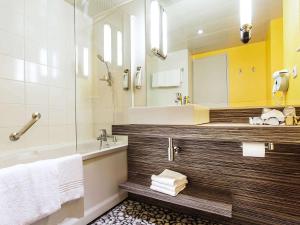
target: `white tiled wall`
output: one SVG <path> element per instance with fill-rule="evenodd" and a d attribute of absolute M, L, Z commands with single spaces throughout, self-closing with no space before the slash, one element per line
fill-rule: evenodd
<path fill-rule="evenodd" d="M 113 83 L 112 87 L 107 86 L 106 82 L 99 81 L 99 78 L 106 73 L 105 65 L 94 57 L 93 63 L 93 73 L 94 77 L 93 88 L 93 107 L 94 133 L 95 137 L 99 133 L 99 129 L 106 128 L 110 133 L 111 131 L 112 124 L 124 124 L 128 123 L 128 107 L 131 107 L 132 103 L 132 91 L 138 91 L 135 93 L 138 98 L 137 103 L 141 105 L 145 104 L 146 97 L 139 97 L 140 93 L 145 93 L 146 88 L 144 85 L 141 90 L 134 90 L 131 85 L 130 90 L 123 90 L 122 81 L 123 71 L 126 69 L 130 69 L 131 63 L 130 40 L 130 16 L 133 15 L 137 17 L 137 21 L 139 21 L 136 33 L 139 35 L 136 51 L 136 63 L 144 69 L 145 67 L 145 42 L 144 32 L 145 28 L 144 17 L 144 1 L 135 0 L 119 8 L 109 15 L 102 19 L 94 21 L 93 32 L 93 36 L 94 56 L 97 54 L 103 55 L 103 25 L 107 23 L 112 27 L 112 62 L 109 66 L 112 73 Z M 123 66 L 117 66 L 117 40 L 116 42 L 117 31 L 121 31 L 123 35 Z"/>
<path fill-rule="evenodd" d="M 101 20 L 95 21 L 77 8 L 74 16 L 74 7 L 64 0 L 0 0 L 0 110 L 1 114 L 0 121 L 0 153 L 15 149 L 64 143 L 75 143 L 75 120 L 77 124 L 77 135 L 78 141 L 95 140 L 99 129 L 106 128 L 110 133 L 112 124 L 127 123 L 127 109 L 132 105 L 131 92 L 122 89 L 122 76 L 124 69 L 130 69 L 130 38 L 129 21 L 130 15 L 137 15 L 139 23 L 144 25 L 143 19 L 143 1 L 137 0 L 125 5 Z M 113 60 L 109 66 L 113 77 L 113 86 L 108 88 L 107 83 L 98 80 L 106 71 L 105 66 L 96 57 L 97 53 L 103 55 L 103 23 L 108 23 L 112 25 L 113 50 L 112 54 Z M 40 112 L 42 117 L 18 142 L 9 141 L 9 135 L 13 132 L 17 131 L 29 121 L 33 112 Z M 116 31 L 123 32 L 123 56 L 124 66 L 117 66 L 116 47 Z M 83 48 L 88 48 L 88 76 L 83 75 Z M 144 68 L 144 43 L 139 42 L 138 51 L 143 53 L 137 56 L 138 64 Z M 78 66 L 75 65 L 75 44 L 78 50 Z M 76 29 L 76 43 L 74 43 L 74 28 Z M 75 69 L 78 68 L 77 74 L 75 77 Z M 76 27 L 74 27 L 74 17 L 75 19 Z M 77 112 L 75 119 L 75 107 Z"/>
<path fill-rule="evenodd" d="M 42 145 L 55 144 L 69 142 L 75 143 L 75 105 L 74 46 L 74 9 L 71 5 L 62 0 L 0 0 L 0 110 L 1 114 L 0 121 L 0 153 L 9 150 Z M 29 121 L 33 112 L 40 112 L 42 116 L 41 120 L 18 141 L 14 142 L 9 141 L 9 137 L 10 133 L 17 131 Z"/>
<path fill-rule="evenodd" d="M 77 59 L 78 64 L 77 67 L 78 68 L 76 76 L 76 107 L 77 137 L 79 142 L 87 141 L 96 139 L 93 133 L 93 116 L 92 101 L 93 97 L 92 92 L 93 79 L 92 62 L 94 55 L 92 42 L 93 22 L 91 18 L 83 12 L 79 10 L 76 10 L 76 37 Z M 84 74 L 84 61 L 88 61 L 88 74 Z M 84 49 L 88 49 L 88 59 L 84 59 Z"/>

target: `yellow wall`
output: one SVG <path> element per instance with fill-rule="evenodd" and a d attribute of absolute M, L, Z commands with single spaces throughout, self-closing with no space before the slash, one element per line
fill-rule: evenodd
<path fill-rule="evenodd" d="M 300 0 L 283 0 L 283 18 L 279 18 L 271 21 L 270 23 L 265 42 L 261 42 L 225 49 L 204 53 L 197 54 L 192 57 L 195 59 L 220 54 L 226 53 L 228 57 L 229 98 L 229 105 L 233 107 L 271 105 L 269 106 L 285 105 L 300 105 L 300 52 L 295 51 L 300 48 Z M 275 71 L 287 68 L 291 72 L 296 65 L 298 72 L 298 78 L 290 77 L 289 90 L 285 98 L 281 92 L 273 96 L 272 93 L 273 82 L 272 75 Z M 252 66 L 256 68 L 255 72 L 250 71 Z M 238 72 L 241 68 L 242 72 Z"/>
<path fill-rule="evenodd" d="M 300 105 L 300 53 L 295 50 L 300 47 L 300 14 L 299 16 L 300 10 L 300 0 L 283 0 L 283 28 L 284 36 L 283 34 L 284 58 L 284 67 L 290 70 L 296 65 L 298 69 L 298 76 L 296 79 L 290 78 L 290 83 L 289 90 L 286 97 L 286 103 L 289 105 Z"/>
<path fill-rule="evenodd" d="M 193 55 L 193 58 L 196 59 L 214 55 L 222 54 L 226 53 L 228 58 L 228 67 L 229 89 L 229 106 L 232 107 L 255 106 L 265 106 L 267 103 L 267 83 L 266 74 L 267 70 L 266 63 L 266 42 L 256 42 L 258 43 L 249 44 L 241 46 Z M 254 72 L 252 71 L 252 67 L 254 67 Z"/>
<path fill-rule="evenodd" d="M 272 77 L 272 74 L 276 71 L 283 69 L 283 19 L 281 18 L 277 18 L 279 19 L 275 19 L 270 22 L 269 28 L 266 39 L 267 63 L 267 105 L 276 106 L 274 105 L 282 104 L 282 93 L 278 93 L 273 98 L 272 91 L 273 83 L 274 81 Z"/>

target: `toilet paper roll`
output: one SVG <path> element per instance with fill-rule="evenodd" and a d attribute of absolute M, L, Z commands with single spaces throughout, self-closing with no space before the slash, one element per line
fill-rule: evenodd
<path fill-rule="evenodd" d="M 243 142 L 242 144 L 243 152 L 243 156 L 248 157 L 265 157 L 265 143 L 255 143 Z"/>
<path fill-rule="evenodd" d="M 278 92 L 278 91 L 287 92 L 288 88 L 289 88 L 289 84 L 288 79 L 287 77 L 277 77 L 274 82 L 273 91 L 273 93 Z"/>

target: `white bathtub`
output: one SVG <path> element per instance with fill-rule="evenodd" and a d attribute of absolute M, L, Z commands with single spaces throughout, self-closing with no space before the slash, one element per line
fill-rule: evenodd
<path fill-rule="evenodd" d="M 78 225 L 85 225 L 104 213 L 122 201 L 127 197 L 127 194 L 118 188 L 119 184 L 127 180 L 127 138 L 118 137 L 118 142 L 115 144 L 110 142 L 110 147 L 99 150 L 99 142 L 93 141 L 89 141 L 79 144 L 76 152 L 76 146 L 71 144 L 51 146 L 25 149 L 1 155 L 0 167 L 2 168 L 19 163 L 25 163 L 45 159 L 49 159 L 61 157 L 68 155 L 77 153 L 82 154 L 83 158 L 84 178 L 85 194 L 85 198 L 65 204 L 58 212 L 34 224 L 35 225 L 55 225 L 59 224 Z"/>

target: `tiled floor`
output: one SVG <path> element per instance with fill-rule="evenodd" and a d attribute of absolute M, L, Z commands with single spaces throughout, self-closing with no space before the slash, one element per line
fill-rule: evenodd
<path fill-rule="evenodd" d="M 219 224 L 213 223 L 203 219 L 189 216 L 188 215 L 180 214 L 165 209 L 150 205 L 129 200 L 126 200 L 121 204 L 116 207 L 89 225 L 110 225 L 108 224 L 117 225 L 221 225 Z"/>

